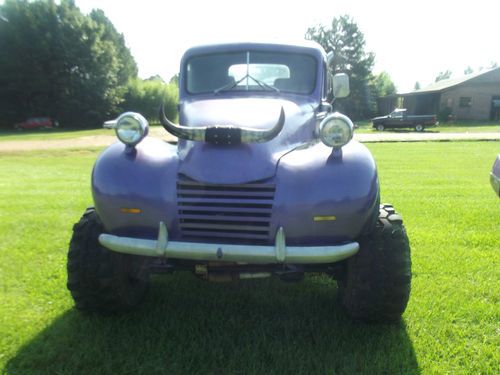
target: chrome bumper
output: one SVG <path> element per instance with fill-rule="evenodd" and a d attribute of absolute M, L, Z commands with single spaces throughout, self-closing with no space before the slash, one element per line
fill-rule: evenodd
<path fill-rule="evenodd" d="M 99 239 L 100 244 L 106 248 L 115 252 L 145 256 L 161 257 L 205 261 L 245 262 L 255 264 L 287 263 L 292 264 L 309 264 L 332 263 L 345 259 L 357 253 L 359 249 L 359 243 L 353 242 L 330 246 L 286 246 L 284 230 L 280 227 L 276 234 L 274 246 L 231 245 L 227 244 L 196 243 L 169 241 L 166 225 L 160 221 L 158 240 L 149 240 L 116 236 L 108 234 L 100 234 Z"/>

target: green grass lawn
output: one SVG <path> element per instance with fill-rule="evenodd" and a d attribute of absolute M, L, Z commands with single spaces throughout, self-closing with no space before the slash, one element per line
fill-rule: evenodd
<path fill-rule="evenodd" d="M 91 202 L 89 183 L 91 168 L 99 150 L 66 150 L 5 154 L 0 155 L 0 366 L 7 374 L 157 374 L 429 374 L 498 374 L 500 359 L 500 225 L 500 202 L 489 185 L 488 175 L 495 156 L 500 150 L 498 142 L 463 142 L 427 143 L 387 143 L 369 144 L 379 166 L 383 201 L 392 203 L 403 215 L 412 246 L 413 284 L 409 306 L 400 323 L 393 325 L 371 325 L 350 321 L 335 302 L 336 285 L 324 276 L 310 275 L 302 283 L 288 284 L 272 279 L 229 284 L 208 284 L 186 274 L 153 277 L 149 295 L 138 310 L 125 315 L 104 317 L 83 314 L 75 310 L 66 286 L 66 254 L 72 226 Z"/>
<path fill-rule="evenodd" d="M 49 130 L 38 130 L 16 131 L 0 131 L 0 142 L 5 141 L 32 140 L 47 140 L 70 139 L 88 136 L 103 135 L 114 135 L 114 130 L 100 128 L 98 129 L 76 130 L 59 129 Z"/>
<path fill-rule="evenodd" d="M 5 141 L 32 140 L 58 140 L 78 138 L 87 136 L 106 135 L 114 135 L 115 131 L 112 129 L 106 129 L 102 128 L 81 130 L 75 129 L 63 129 L 37 130 L 15 131 L 10 131 L 0 130 L 0 142 Z M 153 128 L 162 127 L 158 124 L 149 124 Z"/>
<path fill-rule="evenodd" d="M 106 135 L 114 135 L 114 130 L 99 128 L 97 129 L 78 130 L 72 129 L 40 130 L 18 131 L 0 131 L 0 144 L 2 141 L 35 140 L 57 140 L 78 138 L 87 136 Z M 496 123 L 451 123 L 449 124 L 443 124 L 437 127 L 426 129 L 425 132 L 453 132 L 460 133 L 467 132 L 471 133 L 492 132 L 500 132 L 500 124 Z M 356 133 L 379 133 L 372 126 L 370 121 L 356 121 L 355 123 L 359 126 L 356 130 Z M 394 129 L 392 130 L 386 130 L 386 132 L 415 132 L 411 129 Z M 161 127 L 159 124 L 151 124 L 153 129 Z"/>
<path fill-rule="evenodd" d="M 448 123 L 440 124 L 436 127 L 427 128 L 423 131 L 427 132 L 452 133 L 475 133 L 496 132 L 500 132 L 500 123 L 486 122 L 457 122 L 455 123 Z M 381 133 L 374 129 L 373 130 L 371 121 L 364 120 L 366 121 L 356 121 L 355 124 L 359 127 L 354 131 L 357 133 Z M 383 132 L 416 132 L 410 128 L 403 128 L 401 129 L 388 129 Z"/>

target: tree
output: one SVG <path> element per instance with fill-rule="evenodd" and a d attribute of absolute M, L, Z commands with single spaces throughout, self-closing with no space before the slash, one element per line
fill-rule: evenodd
<path fill-rule="evenodd" d="M 81 13 L 72 0 L 63 0 L 57 5 L 54 0 L 41 1 L 7 0 L 0 7 L 0 12 L 8 22 L 0 22 L 0 115 L 0 123 L 7 124 L 32 116 L 50 116 L 58 119 L 62 125 L 90 126 L 99 124 L 117 113 L 126 82 L 137 75 L 137 67 L 134 60 L 126 46 L 122 35 L 118 34 L 103 12 L 98 10 L 94 11 L 88 16 Z"/>
<path fill-rule="evenodd" d="M 369 83 L 369 91 L 370 108 L 370 115 L 377 113 L 378 111 L 377 98 L 384 97 L 390 95 L 396 94 L 396 88 L 390 76 L 387 72 L 382 72 L 377 75 L 371 75 Z"/>
<path fill-rule="evenodd" d="M 469 66 L 464 70 L 464 75 L 468 75 L 473 73 L 473 69 Z"/>
<path fill-rule="evenodd" d="M 396 88 L 390 76 L 387 72 L 383 71 L 377 75 L 372 76 L 370 83 L 371 90 L 373 96 L 378 97 L 392 95 L 396 93 Z"/>
<path fill-rule="evenodd" d="M 414 89 L 414 91 L 420 90 L 421 88 L 421 86 L 419 82 L 417 82 L 419 81 L 415 82 Z"/>
<path fill-rule="evenodd" d="M 179 84 L 179 74 L 176 74 L 174 75 L 170 78 L 169 83 L 174 84 L 178 86 Z"/>
<path fill-rule="evenodd" d="M 122 107 L 124 111 L 132 111 L 139 112 L 151 122 L 158 122 L 159 105 L 164 102 L 166 116 L 173 121 L 177 117 L 178 87 L 174 84 L 166 84 L 161 81 L 153 79 L 143 80 L 137 78 L 130 80 L 125 93 Z"/>
<path fill-rule="evenodd" d="M 135 61 L 130 51 L 126 46 L 124 36 L 117 31 L 111 21 L 107 18 L 102 10 L 98 9 L 94 9 L 90 14 L 90 18 L 96 23 L 101 33 L 101 39 L 106 42 L 108 42 L 110 47 L 114 49 L 117 56 L 118 64 L 118 79 L 121 84 L 126 84 L 131 77 L 137 77 L 138 69 Z"/>
<path fill-rule="evenodd" d="M 370 90 L 369 85 L 371 77 L 371 73 L 374 62 L 374 54 L 370 52 L 365 52 L 365 41 L 364 36 L 355 22 L 348 15 L 344 15 L 333 19 L 330 27 L 322 25 L 315 26 L 308 29 L 305 35 L 306 39 L 317 41 L 324 48 L 326 52 L 333 52 L 334 56 L 330 66 L 333 73 L 343 72 L 348 74 L 350 78 L 351 93 L 349 97 L 341 100 L 341 106 L 348 114 L 354 118 L 364 118 L 371 115 L 370 94 Z"/>
<path fill-rule="evenodd" d="M 443 80 L 448 79 L 451 77 L 452 73 L 450 70 L 446 70 L 445 72 L 440 72 L 436 78 L 435 81 L 436 82 Z"/>
<path fill-rule="evenodd" d="M 145 79 L 145 81 L 157 81 L 162 83 L 165 84 L 165 82 L 161 76 L 159 75 L 154 75 L 152 76 L 148 77 L 150 78 Z"/>

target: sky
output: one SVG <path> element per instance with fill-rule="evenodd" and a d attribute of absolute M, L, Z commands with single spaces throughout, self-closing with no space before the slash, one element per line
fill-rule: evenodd
<path fill-rule="evenodd" d="M 499 31 L 500 17 L 500 0 L 455 1 L 443 0 L 398 1 L 388 0 L 365 1 L 357 0 L 307 0 L 303 1 L 261 0 L 212 0 L 208 1 L 178 0 L 76 0 L 76 5 L 86 14 L 94 8 L 102 9 L 125 39 L 139 67 L 139 77 L 146 78 L 157 74 L 167 80 L 179 71 L 180 60 L 185 50 L 194 45 L 232 41 L 245 41 L 302 40 L 308 27 L 320 24 L 329 25 L 334 17 L 346 14 L 351 16 L 365 36 L 365 51 L 375 53 L 374 73 L 388 72 L 400 93 L 412 91 L 417 81 L 423 87 L 432 83 L 441 71 L 451 70 L 454 78 L 463 75 L 468 65 L 476 72 L 481 68 L 487 68 L 494 62 L 500 63 Z"/>

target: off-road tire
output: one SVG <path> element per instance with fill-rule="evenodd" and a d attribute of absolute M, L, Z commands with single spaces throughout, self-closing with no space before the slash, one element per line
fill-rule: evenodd
<path fill-rule="evenodd" d="M 411 287 L 411 262 L 409 241 L 400 215 L 396 213 L 391 205 L 385 204 L 380 206 L 379 218 L 373 231 L 359 240 L 360 248 L 358 253 L 347 260 L 346 271 L 343 276 L 338 279 L 338 301 L 344 309 L 352 318 L 368 321 L 386 322 L 399 320 L 406 308 L 409 298 Z"/>
<path fill-rule="evenodd" d="M 89 208 L 73 228 L 73 234 L 70 244 L 67 263 L 68 280 L 67 285 L 75 302 L 76 308 L 84 311 L 102 313 L 112 313 L 126 311 L 136 306 L 143 298 L 147 289 L 149 278 L 148 258 L 113 252 L 102 247 L 98 241 L 98 237 L 103 231 L 103 226 L 98 216 L 93 208 Z"/>

